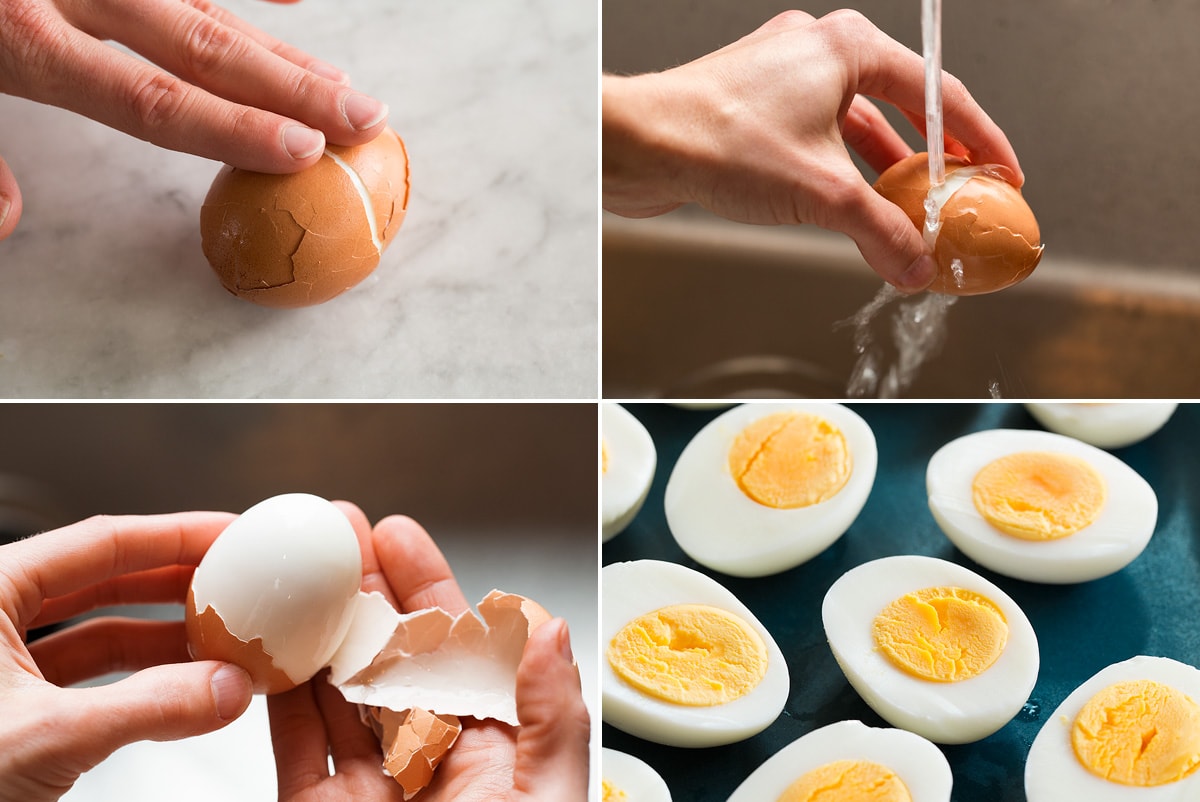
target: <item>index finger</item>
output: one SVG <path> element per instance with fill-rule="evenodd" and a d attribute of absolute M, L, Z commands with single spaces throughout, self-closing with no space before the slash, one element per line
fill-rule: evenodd
<path fill-rule="evenodd" d="M 383 574 L 395 595 L 402 613 L 431 607 L 440 607 L 455 616 L 470 608 L 444 556 L 426 531 L 412 519 L 404 516 L 391 516 L 379 522 L 373 532 L 373 547 Z"/>

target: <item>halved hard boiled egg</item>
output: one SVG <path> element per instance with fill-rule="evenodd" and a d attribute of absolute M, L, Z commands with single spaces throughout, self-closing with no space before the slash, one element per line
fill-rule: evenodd
<path fill-rule="evenodd" d="M 1138 656 L 1103 669 L 1072 692 L 1045 723 L 1031 746 L 1025 769 L 1025 788 L 1028 802 L 1192 802 L 1200 798 L 1200 669 L 1165 657 Z"/>
<path fill-rule="evenodd" d="M 605 722 L 640 738 L 671 746 L 704 747 L 736 742 L 755 735 L 771 724 L 783 709 L 789 689 L 789 673 L 784 657 L 771 635 L 746 606 L 712 578 L 681 565 L 653 560 L 613 563 L 602 568 L 602 633 L 605 657 L 602 673 L 602 717 Z"/>
<path fill-rule="evenodd" d="M 1157 519 L 1157 497 L 1147 482 L 1118 458 L 1081 441 L 1048 432 L 1019 430 L 987 430 L 958 438 L 939 449 L 930 461 L 926 475 L 930 509 L 941 530 L 966 556 L 1003 575 L 1035 582 L 1066 583 L 1089 581 L 1118 571 L 1142 553 L 1154 531 Z"/>
<path fill-rule="evenodd" d="M 1162 428 L 1174 413 L 1178 404 L 1160 402 L 1152 403 L 1121 402 L 1117 403 L 1029 403 L 1025 405 L 1030 414 L 1044 427 L 1056 433 L 1075 438 L 1101 448 L 1109 449 L 1126 447 L 1147 438 Z"/>
<path fill-rule="evenodd" d="M 668 786 L 659 774 L 650 766 L 639 758 L 613 749 L 603 748 L 601 771 L 601 802 L 671 802 L 671 795 Z"/>
<path fill-rule="evenodd" d="M 1040 656 L 1035 632 L 1019 606 L 997 586 L 966 568 L 937 558 L 908 555 L 878 559 L 853 568 L 832 584 L 822 604 L 822 619 L 831 650 L 851 685 L 878 714 L 894 726 L 904 728 L 938 743 L 956 744 L 980 740 L 1001 728 L 1021 709 L 1036 681 Z"/>
<path fill-rule="evenodd" d="M 681 548 L 694 560 L 714 570 L 740 577 L 761 576 L 780 572 L 807 561 L 836 541 L 849 527 L 861 511 L 873 485 L 877 464 L 876 442 L 869 425 L 853 411 L 841 405 L 786 402 L 741 405 L 722 414 L 697 433 L 679 457 L 667 484 L 664 501 L 668 526 Z"/>
<path fill-rule="evenodd" d="M 652 438 L 640 421 L 618 403 L 603 403 L 601 425 L 602 432 L 601 455 L 602 534 L 605 542 L 625 529 L 637 514 L 645 500 L 655 473 L 657 454 Z"/>
<path fill-rule="evenodd" d="M 946 758 L 934 744 L 916 734 L 902 730 L 869 727 L 857 721 L 842 721 L 809 732 L 782 749 L 755 770 L 730 796 L 728 802 L 949 802 L 952 788 L 952 773 Z"/>

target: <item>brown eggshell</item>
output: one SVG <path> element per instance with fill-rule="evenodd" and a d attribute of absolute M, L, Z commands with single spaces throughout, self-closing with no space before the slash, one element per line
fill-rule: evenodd
<path fill-rule="evenodd" d="M 1037 221 L 1019 189 L 1004 179 L 1004 168 L 994 167 L 972 177 L 943 204 L 940 216 L 942 223 L 935 242 L 934 255 L 940 270 L 929 290 L 949 295 L 973 295 L 994 292 L 1016 284 L 1030 275 L 1039 262 L 1043 251 Z M 885 198 L 901 207 L 916 227 L 923 230 L 926 215 L 924 204 L 930 185 L 928 173 L 928 153 L 918 153 L 893 165 L 880 176 L 874 187 Z M 960 157 L 946 156 L 946 176 L 969 165 Z M 954 260 L 961 261 L 961 280 L 954 276 Z"/>
<path fill-rule="evenodd" d="M 264 651 L 260 637 L 246 642 L 229 633 L 222 619 L 211 606 L 198 613 L 195 608 L 194 593 L 189 589 L 185 610 L 185 624 L 190 652 L 195 660 L 218 660 L 232 663 L 246 670 L 251 676 L 255 693 L 273 694 L 290 690 L 297 685 L 286 674 L 276 667 L 271 656 Z"/>
<path fill-rule="evenodd" d="M 364 706 L 360 711 L 360 716 L 374 731 L 380 742 L 384 757 L 384 768 L 402 787 L 405 799 L 412 798 L 432 781 L 435 770 L 457 740 L 462 728 L 458 717 L 450 715 L 438 715 L 418 708 L 397 712 L 385 708 Z"/>
<path fill-rule="evenodd" d="M 315 166 L 291 175 L 270 175 L 224 166 L 215 178 L 201 210 L 202 250 L 224 287 L 234 295 L 267 307 L 300 307 L 323 303 L 356 285 L 377 267 L 382 251 L 390 244 L 405 216 L 410 188 L 407 152 L 401 138 L 389 128 L 373 141 L 357 147 L 330 146 Z M 374 212 L 370 212 L 353 180 L 331 156 L 331 152 L 354 170 L 364 183 Z M 374 216 L 382 248 L 377 248 L 372 239 L 368 214 Z"/>

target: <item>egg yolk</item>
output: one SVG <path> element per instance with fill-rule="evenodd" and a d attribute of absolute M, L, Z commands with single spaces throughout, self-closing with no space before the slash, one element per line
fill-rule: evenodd
<path fill-rule="evenodd" d="M 602 782 L 602 802 L 625 802 L 628 798 L 627 794 L 605 778 Z"/>
<path fill-rule="evenodd" d="M 665 607 L 632 620 L 617 633 L 607 649 L 607 658 L 615 673 L 636 688 L 658 699 L 687 706 L 712 706 L 732 701 L 751 691 L 766 674 L 768 658 L 765 642 L 743 619 L 727 611 L 705 605 L 685 604 Z"/>
<path fill-rule="evenodd" d="M 1111 782 L 1133 786 L 1157 786 L 1177 781 L 1194 773 L 1200 765 L 1200 706 L 1189 697 L 1172 687 L 1148 680 L 1133 680 L 1112 685 L 1093 696 L 1079 712 L 1072 727 L 1071 740 L 1077 758 L 1092 773 Z"/>
<path fill-rule="evenodd" d="M 860 760 L 841 760 L 821 766 L 805 774 L 786 789 L 776 802 L 912 802 L 912 797 L 903 781 L 889 768 L 872 762 Z"/>
<path fill-rule="evenodd" d="M 607 449 L 607 445 L 603 440 L 601 443 L 601 473 L 606 475 L 609 463 L 609 457 Z"/>
<path fill-rule="evenodd" d="M 997 459 L 980 470 L 973 482 L 973 498 L 976 509 L 991 524 L 1004 533 L 1026 540 L 1043 541 L 1056 539 L 1075 534 L 1096 520 L 1105 504 L 1106 490 L 1104 480 L 1092 466 L 1082 459 L 1070 455 L 1036 452 L 1019 452 Z"/>
<path fill-rule="evenodd" d="M 744 428 L 734 440 L 729 452 L 729 468 L 740 489 L 749 497 L 760 504 L 779 509 L 793 509 L 820 503 L 836 495 L 848 481 L 852 467 L 851 456 L 843 434 L 835 425 L 817 415 L 790 412 L 780 412 L 763 417 Z"/>
<path fill-rule="evenodd" d="M 876 646 L 896 667 L 917 678 L 940 682 L 956 682 L 976 676 L 987 670 L 1004 650 L 1008 635 L 1008 625 L 999 607 L 983 595 L 957 587 L 931 587 L 909 593 L 891 602 L 873 621 L 873 635 Z"/>

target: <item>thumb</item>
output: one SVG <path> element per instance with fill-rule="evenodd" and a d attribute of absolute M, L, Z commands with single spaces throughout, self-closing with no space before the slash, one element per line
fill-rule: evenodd
<path fill-rule="evenodd" d="M 13 174 L 5 161 L 0 156 L 0 241 L 12 234 L 21 216 L 22 204 L 20 190 Z"/>
<path fill-rule="evenodd" d="M 139 740 L 174 740 L 220 729 L 242 714 L 249 705 L 252 695 L 252 684 L 248 673 L 235 665 L 214 661 L 151 666 L 111 685 L 77 690 L 76 717 L 71 727 L 65 728 L 59 745 L 64 753 L 93 767 L 120 747 Z"/>
<path fill-rule="evenodd" d="M 860 190 L 838 218 L 830 221 L 830 227 L 848 234 L 856 243 L 861 254 L 874 271 L 900 291 L 909 294 L 921 291 L 932 283 L 937 273 L 937 265 L 924 241 L 921 233 L 901 208 L 882 197 L 864 181 L 860 181 Z"/>
<path fill-rule="evenodd" d="M 513 778 L 514 790 L 524 799 L 550 802 L 587 799 L 590 725 L 590 718 L 583 700 L 579 673 L 571 652 L 566 621 L 557 617 L 537 628 L 527 641 L 517 673 L 516 702 L 520 724 Z"/>

